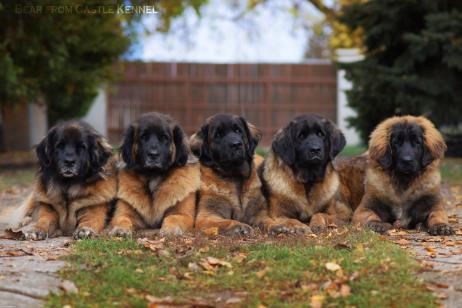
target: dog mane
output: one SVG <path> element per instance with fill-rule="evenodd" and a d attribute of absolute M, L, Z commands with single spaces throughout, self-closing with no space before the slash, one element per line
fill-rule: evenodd
<path fill-rule="evenodd" d="M 435 127 L 431 121 L 422 116 L 417 117 L 415 116 L 405 115 L 407 116 L 397 116 L 391 117 L 381 122 L 370 135 L 369 146 L 369 150 L 368 150 L 370 159 L 377 161 L 385 155 L 389 146 L 390 137 L 392 128 L 397 124 L 414 123 L 421 127 L 423 131 L 424 142 L 433 157 L 437 160 L 439 160 L 443 158 L 447 147 L 441 134 Z"/>

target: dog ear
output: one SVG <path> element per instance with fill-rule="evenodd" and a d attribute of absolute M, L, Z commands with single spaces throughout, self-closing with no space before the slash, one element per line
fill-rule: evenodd
<path fill-rule="evenodd" d="M 389 140 L 385 140 L 382 142 L 386 142 L 385 146 L 371 142 L 370 143 L 368 151 L 370 159 L 377 162 L 385 169 L 387 169 L 391 167 L 392 163 L 392 152 L 390 142 Z"/>
<path fill-rule="evenodd" d="M 121 154 L 122 158 L 126 165 L 129 169 L 134 167 L 135 165 L 136 146 L 135 141 L 136 127 L 132 124 L 125 131 L 121 147 Z"/>
<path fill-rule="evenodd" d="M 389 129 L 390 125 L 385 121 L 377 126 L 371 134 L 369 140 L 368 155 L 371 160 L 376 162 L 386 169 L 390 168 L 393 160 L 392 155 L 390 135 Z"/>
<path fill-rule="evenodd" d="M 262 137 L 261 131 L 254 125 L 246 121 L 243 117 L 239 117 L 239 121 L 241 121 L 244 128 L 247 136 L 248 144 L 247 152 L 250 157 L 250 159 L 253 159 L 253 155 L 257 146 L 260 141 Z"/>
<path fill-rule="evenodd" d="M 186 164 L 188 157 L 188 149 L 185 138 L 185 135 L 181 127 L 177 124 L 176 124 L 173 130 L 173 138 L 175 146 L 175 165 L 179 166 L 183 166 Z"/>
<path fill-rule="evenodd" d="M 391 146 L 388 146 L 385 152 L 382 156 L 377 159 L 378 163 L 385 169 L 387 169 L 391 167 L 393 159 L 392 156 Z"/>
<path fill-rule="evenodd" d="M 346 140 L 344 135 L 341 131 L 341 130 L 337 128 L 335 124 L 334 124 L 330 121 L 328 121 L 329 128 L 330 142 L 330 159 L 333 160 L 342 150 L 345 146 L 346 144 Z"/>
<path fill-rule="evenodd" d="M 43 169 L 50 166 L 52 158 L 54 139 L 55 141 L 56 132 L 55 128 L 52 128 L 36 147 L 35 150 L 41 169 Z"/>
<path fill-rule="evenodd" d="M 200 130 L 191 136 L 190 141 L 190 146 L 193 153 L 193 154 L 199 158 L 201 162 L 210 162 L 211 158 L 209 153 L 208 142 L 208 134 L 209 126 L 208 124 L 204 124 L 200 129 Z"/>
<path fill-rule="evenodd" d="M 100 170 L 106 163 L 112 154 L 112 148 L 106 140 L 106 139 L 97 133 L 95 133 L 91 136 L 90 159 L 90 167 L 93 172 L 99 172 Z"/>
<path fill-rule="evenodd" d="M 444 154 L 447 148 L 447 146 L 442 135 L 429 120 L 423 117 L 418 117 L 417 121 L 423 130 L 424 140 L 423 152 L 422 163 L 424 167 L 428 166 L 432 162 L 437 159 L 439 160 L 444 158 Z"/>
<path fill-rule="evenodd" d="M 292 122 L 281 130 L 277 132 L 272 142 L 272 149 L 276 155 L 280 157 L 287 165 L 292 166 L 295 162 L 295 150 L 293 141 L 292 130 L 293 124 Z"/>

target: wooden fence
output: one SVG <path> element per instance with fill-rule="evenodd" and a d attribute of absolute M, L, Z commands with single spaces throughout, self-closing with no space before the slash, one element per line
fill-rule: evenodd
<path fill-rule="evenodd" d="M 188 134 L 197 130 L 206 118 L 216 113 L 228 112 L 243 115 L 262 130 L 263 136 L 262 145 L 269 146 L 273 134 L 281 127 L 297 115 L 310 112 L 319 114 L 336 121 L 336 67 L 331 64 L 214 64 L 180 63 L 139 63 L 130 62 L 121 64 L 120 79 L 109 86 L 107 116 L 108 134 L 111 142 L 119 142 L 124 128 L 143 113 L 153 111 L 168 113 L 180 123 Z"/>

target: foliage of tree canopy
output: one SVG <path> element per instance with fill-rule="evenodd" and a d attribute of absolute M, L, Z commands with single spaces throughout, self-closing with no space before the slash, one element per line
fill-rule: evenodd
<path fill-rule="evenodd" d="M 100 84 L 110 78 L 112 65 L 129 47 L 134 37 L 130 27 L 137 16 L 128 14 L 114 14 L 90 13 L 102 5 L 113 5 L 112 1 L 91 2 L 82 0 L 76 1 L 57 0 L 33 1 L 18 1 L 0 0 L 0 81 L 0 105 L 12 104 L 28 101 L 39 101 L 47 103 L 50 123 L 54 122 L 58 119 L 76 117 L 85 114 L 96 94 Z M 50 7 L 74 7 L 73 12 L 51 12 Z M 79 14 L 75 10 L 76 5 L 80 5 Z"/>
<path fill-rule="evenodd" d="M 342 21 L 352 28 L 360 27 L 364 30 L 365 60 L 344 66 L 347 71 L 347 78 L 353 82 L 354 87 L 348 94 L 349 105 L 357 112 L 357 116 L 349 120 L 350 124 L 359 130 L 364 141 L 377 124 L 385 118 L 397 114 L 427 115 L 439 126 L 457 125 L 462 121 L 462 2 L 454 0 L 387 0 L 389 1 L 373 0 L 365 3 L 352 5 L 345 10 Z"/>

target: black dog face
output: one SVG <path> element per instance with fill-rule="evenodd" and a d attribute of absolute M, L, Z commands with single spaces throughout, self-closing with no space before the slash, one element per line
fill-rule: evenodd
<path fill-rule="evenodd" d="M 261 138 L 259 131 L 252 125 L 246 122 L 245 118 L 229 114 L 218 114 L 207 119 L 206 124 L 202 126 L 199 132 L 191 137 L 191 146 L 193 151 L 200 159 L 202 163 L 216 168 L 222 173 L 226 175 L 242 175 L 247 176 L 250 171 L 251 166 L 255 149 Z"/>
<path fill-rule="evenodd" d="M 386 155 L 382 158 L 381 163 L 384 167 L 391 168 L 397 172 L 404 175 L 414 175 L 421 171 L 424 167 L 424 155 L 426 151 L 424 144 L 424 137 L 422 128 L 415 123 L 407 123 L 405 122 L 394 125 L 391 130 L 389 140 L 389 148 Z"/>
<path fill-rule="evenodd" d="M 173 166 L 185 166 L 188 155 L 188 147 L 185 141 L 185 136 L 183 131 L 179 125 L 166 115 L 155 113 L 149 113 L 143 115 L 127 129 L 124 138 L 122 148 L 122 157 L 128 168 L 134 168 L 143 171 L 163 172 L 167 171 Z"/>
<path fill-rule="evenodd" d="M 39 144 L 36 149 L 36 153 L 38 157 L 41 169 L 41 172 L 49 176 L 56 176 L 61 179 L 68 180 L 87 178 L 99 172 L 111 155 L 111 149 L 106 140 L 89 125 L 81 121 L 69 121 L 57 125 L 50 130 L 47 135 Z"/>
<path fill-rule="evenodd" d="M 277 133 L 273 141 L 272 146 L 273 152 L 283 160 L 285 164 L 291 167 L 298 180 L 305 183 L 318 181 L 323 179 L 326 165 L 342 150 L 346 142 L 345 138 L 332 122 L 317 115 L 313 115 L 309 114 L 300 116 L 291 121 L 283 130 Z"/>

